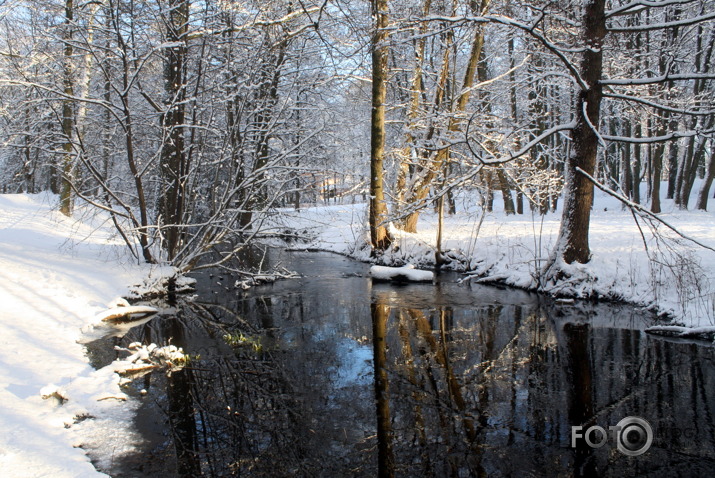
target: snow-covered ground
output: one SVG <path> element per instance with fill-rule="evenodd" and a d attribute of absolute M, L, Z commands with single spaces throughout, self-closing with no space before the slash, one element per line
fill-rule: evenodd
<path fill-rule="evenodd" d="M 104 476 L 96 471 L 81 446 L 90 447 L 110 461 L 131 448 L 137 439 L 130 426 L 136 404 L 133 400 L 120 401 L 124 396 L 118 385 L 119 378 L 110 367 L 95 371 L 90 365 L 83 346 L 77 342 L 98 314 L 117 296 L 126 295 L 129 285 L 140 283 L 149 271 L 132 263 L 120 241 L 111 235 L 111 224 L 101 224 L 97 218 L 69 219 L 53 211 L 57 197 L 41 195 L 0 195 L 0 431 L 0 475 L 6 477 L 69 477 Z"/>
<path fill-rule="evenodd" d="M 715 253 L 678 236 L 663 225 L 657 226 L 657 235 L 642 219 L 637 226 L 630 211 L 623 209 L 617 199 L 597 190 L 590 231 L 592 259 L 588 265 L 575 265 L 569 270 L 571 281 L 540 288 L 553 294 L 580 297 L 597 297 L 620 300 L 642 305 L 669 316 L 684 325 L 698 327 L 715 325 Z M 503 212 L 501 196 L 495 193 L 494 212 L 486 213 L 477 204 L 479 198 L 462 195 L 457 202 L 458 214 L 445 217 L 443 248 L 456 266 L 474 276 L 474 280 L 496 281 L 528 289 L 539 289 L 542 268 L 549 256 L 558 234 L 561 211 L 541 216 L 528 211 L 523 215 L 506 216 Z M 367 242 L 365 204 L 322 206 L 295 211 L 285 210 L 276 227 L 293 230 L 312 239 L 294 246 L 328 250 L 345 254 L 365 261 L 370 260 Z M 412 264 L 425 267 L 433 266 L 438 216 L 430 209 L 421 214 L 417 234 L 408 234 L 394 229 L 396 250 L 391 251 L 381 260 L 389 265 Z M 707 211 L 680 210 L 669 200 L 663 200 L 663 213 L 659 216 L 688 237 L 715 248 L 715 200 L 711 199 Z M 693 196 L 701 186 L 696 183 Z"/>

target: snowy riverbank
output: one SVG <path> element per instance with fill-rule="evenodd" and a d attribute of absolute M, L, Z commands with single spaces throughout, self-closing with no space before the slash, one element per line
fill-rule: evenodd
<path fill-rule="evenodd" d="M 591 226 L 590 239 L 593 258 L 589 264 L 572 266 L 570 280 L 544 289 L 548 293 L 574 297 L 595 297 L 627 301 L 669 316 L 687 326 L 715 326 L 715 253 L 678 236 L 661 224 L 654 230 L 641 220 L 637 226 L 630 211 L 624 210 L 616 199 L 597 190 Z M 485 213 L 476 205 L 478 198 L 463 197 L 457 202 L 458 214 L 445 217 L 443 247 L 455 268 L 467 271 L 477 280 L 498 282 L 526 289 L 539 289 L 542 265 L 548 258 L 558 233 L 561 211 L 541 216 L 528 211 L 523 215 L 506 216 L 501 210 L 501 197 L 496 193 L 493 212 Z M 366 246 L 366 205 L 357 204 L 324 206 L 294 211 L 286 210 L 277 227 L 295 230 L 311 240 L 294 246 L 327 250 L 346 254 L 361 260 L 369 261 L 369 250 Z M 410 263 L 423 267 L 433 267 L 437 225 L 437 217 L 431 209 L 421 215 L 417 234 L 409 234 L 394 230 L 397 247 L 384 256 L 384 262 L 390 265 Z M 687 236 L 715 248 L 715 200 L 710 199 L 708 211 L 684 211 L 676 208 L 671 200 L 664 200 L 662 218 Z"/>
<path fill-rule="evenodd" d="M 0 468 L 3 477 L 77 477 L 100 476 L 80 446 L 90 447 L 99 455 L 111 460 L 131 448 L 137 439 L 130 425 L 136 405 L 132 400 L 122 401 L 123 395 L 118 386 L 119 377 L 109 368 L 94 371 L 90 365 L 83 346 L 77 342 L 98 313 L 115 297 L 127 294 L 129 285 L 139 283 L 149 273 L 148 269 L 133 265 L 121 241 L 113 237 L 111 223 L 101 224 L 97 219 L 69 220 L 53 210 L 55 197 L 42 195 L 0 195 L 0 321 Z"/>

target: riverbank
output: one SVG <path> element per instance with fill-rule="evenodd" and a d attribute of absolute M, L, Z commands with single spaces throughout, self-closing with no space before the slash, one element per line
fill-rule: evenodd
<path fill-rule="evenodd" d="M 715 253 L 675 233 L 663 224 L 650 224 L 642 220 L 637 223 L 629 210 L 624 210 L 618 200 L 597 190 L 591 223 L 590 240 L 593 258 L 589 264 L 570 267 L 570 280 L 546 287 L 541 280 L 542 269 L 555 243 L 561 219 L 561 210 L 543 216 L 527 211 L 522 215 L 504 215 L 500 194 L 495 192 L 494 211 L 486 212 L 478 205 L 479 198 L 463 195 L 457 199 L 457 214 L 445 216 L 443 247 L 450 268 L 466 272 L 472 280 L 490 283 L 499 283 L 528 290 L 537 290 L 559 296 L 624 301 L 646 308 L 689 328 L 715 325 Z M 363 261 L 371 260 L 367 241 L 366 204 L 320 206 L 296 211 L 285 210 L 275 228 L 284 231 L 289 230 L 308 240 L 294 244 L 298 248 L 312 248 L 342 253 Z M 380 259 L 390 266 L 410 263 L 423 267 L 434 267 L 438 216 L 430 209 L 421 214 L 417 233 L 409 234 L 392 228 L 395 241 L 392 248 Z M 707 211 L 679 210 L 671 200 L 663 200 L 663 213 L 658 216 L 689 238 L 715 248 L 715 201 L 711 197 Z"/>
<path fill-rule="evenodd" d="M 120 239 L 113 236 L 111 223 L 102 222 L 101 217 L 66 218 L 55 211 L 54 195 L 0 195 L 0 304 L 0 404 L 0 468 L 2 475 L 15 478 L 44 476 L 73 478 L 105 475 L 96 471 L 82 446 L 90 447 L 93 454 L 111 460 L 132 449 L 138 438 L 130 426 L 136 404 L 122 393 L 118 385 L 119 377 L 109 369 L 94 370 L 90 365 L 83 346 L 77 342 L 82 334 L 112 299 L 128 294 L 128 285 L 139 283 L 150 271 L 133 263 Z"/>

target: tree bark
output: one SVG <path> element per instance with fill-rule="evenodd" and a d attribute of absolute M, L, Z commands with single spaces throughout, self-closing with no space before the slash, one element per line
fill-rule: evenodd
<path fill-rule="evenodd" d="M 508 179 L 503 167 L 499 167 L 496 171 L 500 189 L 502 193 L 504 207 L 504 211 L 506 215 L 511 215 L 515 214 L 515 207 L 513 199 L 511 194 L 511 190 Z"/>
<path fill-rule="evenodd" d="M 707 210 L 708 194 L 711 187 L 715 178 L 715 153 L 711 153 L 706 175 L 699 193 L 697 202 L 696 207 L 701 210 Z"/>
<path fill-rule="evenodd" d="M 372 7 L 375 18 L 375 29 L 372 41 L 372 98 L 371 121 L 371 154 L 370 159 L 371 167 L 369 220 L 371 244 L 374 250 L 384 250 L 392 243 L 386 227 L 387 215 L 387 208 L 385 200 L 383 172 L 385 145 L 385 107 L 388 73 L 388 60 L 389 48 L 387 43 L 388 35 L 387 29 L 388 23 L 388 0 L 373 0 Z"/>
<path fill-rule="evenodd" d="M 599 82 L 602 74 L 602 45 L 606 34 L 605 9 L 605 0 L 592 0 L 587 3 L 584 18 L 583 45 L 589 47 L 583 54 L 580 71 L 584 86 L 579 93 L 576 108 L 577 122 L 572 134 L 573 145 L 572 154 L 568 157 L 566 166 L 567 192 L 565 196 L 562 222 L 558 244 L 563 260 L 568 264 L 575 262 L 585 263 L 590 260 L 589 236 L 590 216 L 593 199 L 593 184 L 583 175 L 578 172 L 579 168 L 590 175 L 594 174 L 598 148 L 598 136 L 595 130 L 599 124 L 602 87 Z"/>
<path fill-rule="evenodd" d="M 184 180 L 187 173 L 184 134 L 186 113 L 184 104 L 185 88 L 185 74 L 187 50 L 187 37 L 190 0 L 167 0 L 167 6 L 169 10 L 166 19 L 166 39 L 172 46 L 165 49 L 164 67 L 165 109 L 162 120 L 163 138 L 160 161 L 160 168 L 163 181 L 160 203 L 160 212 L 163 220 L 165 243 L 168 259 L 173 260 L 180 246 L 182 231 L 180 227 L 183 218 L 185 197 Z"/>
<path fill-rule="evenodd" d="M 60 193 L 60 213 L 70 217 L 72 210 L 72 184 L 74 168 L 73 145 L 72 139 L 75 122 L 74 111 L 74 102 L 70 98 L 74 96 L 74 75 L 72 63 L 73 49 L 72 41 L 73 37 L 74 9 L 73 0 L 65 0 L 65 28 L 63 32 L 64 50 L 63 57 L 64 93 L 65 97 L 62 101 L 62 132 L 64 139 L 62 150 L 63 151 L 61 164 L 62 170 Z"/>

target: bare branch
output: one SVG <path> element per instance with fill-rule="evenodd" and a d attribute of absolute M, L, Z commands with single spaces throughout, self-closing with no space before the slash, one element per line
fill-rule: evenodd
<path fill-rule="evenodd" d="M 617 199 L 632 210 L 643 216 L 653 219 L 662 224 L 674 232 L 679 236 L 705 249 L 715 252 L 715 248 L 707 245 L 693 238 L 686 235 L 656 214 L 648 210 L 639 204 L 635 203 L 627 198 L 609 188 L 598 181 L 580 168 L 576 167 L 576 171 L 585 177 L 598 188 L 608 194 Z"/>

